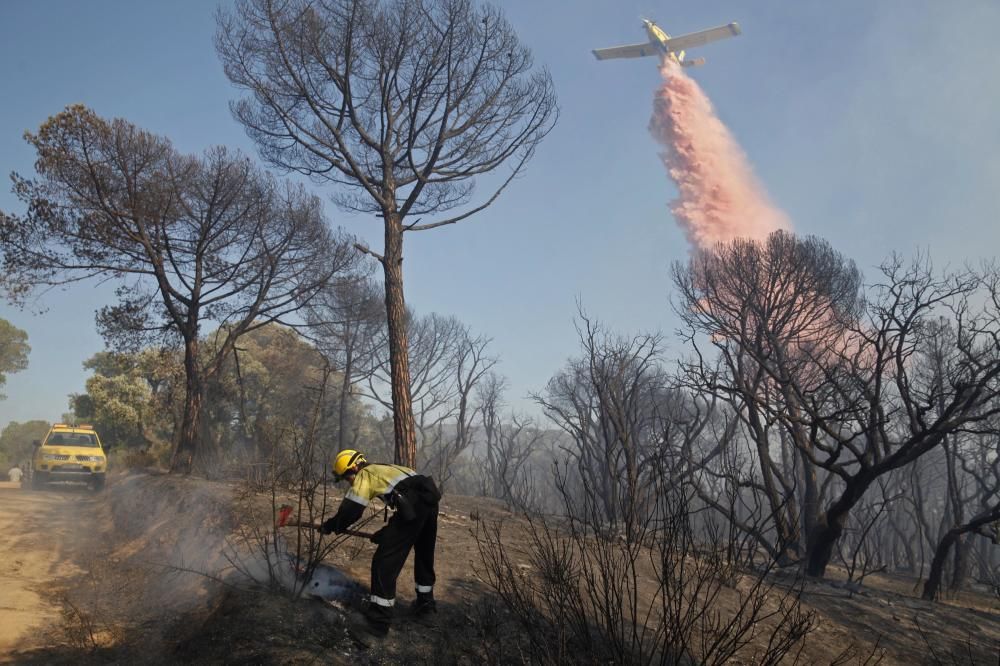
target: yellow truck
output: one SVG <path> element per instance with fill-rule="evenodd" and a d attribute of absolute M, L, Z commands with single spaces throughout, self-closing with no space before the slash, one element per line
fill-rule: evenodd
<path fill-rule="evenodd" d="M 92 426 L 86 425 L 73 426 L 58 423 L 51 426 L 44 440 L 36 441 L 32 461 L 31 485 L 33 489 L 39 489 L 49 482 L 74 481 L 88 483 L 96 492 L 104 488 L 107 468 L 107 459 L 99 438 Z"/>

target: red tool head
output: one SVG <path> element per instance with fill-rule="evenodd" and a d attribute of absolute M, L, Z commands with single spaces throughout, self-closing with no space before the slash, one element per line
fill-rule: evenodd
<path fill-rule="evenodd" d="M 279 527 L 285 526 L 293 510 L 293 507 L 289 505 L 282 505 L 279 509 L 279 513 L 277 525 Z"/>

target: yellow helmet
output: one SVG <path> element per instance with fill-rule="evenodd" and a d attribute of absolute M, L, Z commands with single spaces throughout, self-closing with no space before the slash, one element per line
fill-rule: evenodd
<path fill-rule="evenodd" d="M 361 453 L 355 450 L 348 449 L 338 452 L 332 461 L 333 473 L 337 478 L 341 478 L 346 474 L 348 470 L 358 464 L 367 462 L 365 456 Z"/>

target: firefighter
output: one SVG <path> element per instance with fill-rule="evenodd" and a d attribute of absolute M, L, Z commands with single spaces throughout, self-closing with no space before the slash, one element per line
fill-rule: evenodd
<path fill-rule="evenodd" d="M 437 530 L 438 506 L 441 495 L 431 477 L 418 474 L 410 468 L 398 465 L 368 463 L 363 453 L 349 449 L 338 452 L 332 461 L 333 473 L 338 480 L 346 480 L 350 487 L 336 514 L 320 526 L 324 534 L 341 533 L 360 518 L 372 499 L 379 498 L 394 511 L 386 526 L 370 538 L 378 545 L 371 564 L 371 594 L 362 608 L 362 617 L 352 618 L 351 624 L 376 638 L 388 635 L 395 603 L 397 578 L 411 549 L 415 551 L 414 569 L 415 573 L 416 598 L 411 607 L 412 614 L 426 624 L 437 611 L 432 589 L 435 581 L 434 560 Z"/>

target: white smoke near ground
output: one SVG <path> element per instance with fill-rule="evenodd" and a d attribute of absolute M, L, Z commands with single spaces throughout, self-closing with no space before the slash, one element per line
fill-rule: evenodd
<path fill-rule="evenodd" d="M 670 58 L 665 58 L 660 69 L 665 81 L 656 93 L 649 131 L 664 149 L 660 155 L 678 190 L 678 196 L 671 204 L 671 212 L 694 248 L 703 249 L 741 237 L 763 240 L 774 231 L 792 229 L 788 217 L 771 203 L 764 189 L 754 176 L 749 161 L 731 133 L 718 117 L 708 97 L 696 82 L 686 75 L 681 67 Z"/>
<path fill-rule="evenodd" d="M 275 535 L 273 541 L 263 544 L 253 544 L 257 547 L 246 548 L 246 544 L 227 543 L 227 554 L 230 560 L 239 563 L 238 569 L 249 579 L 262 586 L 278 585 L 289 594 L 316 598 L 331 601 L 347 602 L 362 595 L 362 588 L 358 583 L 335 567 L 319 562 L 309 562 L 308 558 L 295 556 L 296 549 L 281 535 Z"/>
<path fill-rule="evenodd" d="M 282 534 L 272 531 L 270 502 L 248 498 L 229 484 L 177 477 L 131 474 L 113 481 L 107 494 L 115 529 L 114 557 L 121 562 L 159 572 L 144 583 L 145 596 L 156 598 L 159 606 L 182 612 L 213 597 L 222 585 L 241 587 L 249 583 L 265 587 L 279 587 L 289 593 L 321 598 L 329 601 L 351 599 L 359 594 L 360 585 L 339 570 L 322 562 L 309 561 L 305 546 L 298 548 Z"/>

